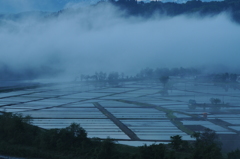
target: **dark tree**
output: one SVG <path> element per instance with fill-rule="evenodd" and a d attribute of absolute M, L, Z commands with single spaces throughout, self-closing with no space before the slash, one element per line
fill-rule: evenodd
<path fill-rule="evenodd" d="M 191 136 L 197 139 L 194 145 L 194 149 L 192 154 L 192 158 L 197 159 L 222 159 L 221 147 L 221 143 L 219 142 L 217 134 L 213 131 L 209 129 L 204 129 L 206 130 L 202 133 L 195 133 Z"/>
<path fill-rule="evenodd" d="M 210 98 L 211 105 L 212 104 L 217 104 L 221 103 L 221 100 L 217 98 Z"/>
<path fill-rule="evenodd" d="M 168 153 L 166 146 L 162 144 L 153 144 L 149 146 L 148 147 L 145 143 L 145 145 L 140 147 L 140 155 L 141 157 L 139 158 L 144 159 L 163 159 L 167 158 L 167 151 Z"/>
<path fill-rule="evenodd" d="M 108 138 L 102 142 L 100 150 L 98 157 L 100 159 L 110 159 L 115 158 L 117 159 L 118 155 L 115 148 L 115 144 L 113 139 Z"/>
<path fill-rule="evenodd" d="M 108 79 L 108 80 L 113 81 L 120 79 L 119 78 L 119 73 L 117 72 L 111 72 L 110 74 L 109 72 Z"/>
<path fill-rule="evenodd" d="M 160 81 L 164 86 L 165 87 L 169 80 L 169 76 L 161 76 L 159 79 Z"/>
<path fill-rule="evenodd" d="M 179 150 L 182 148 L 183 140 L 182 141 L 182 136 L 178 135 L 173 136 L 169 137 L 171 138 L 171 142 L 170 145 L 173 149 L 178 151 Z"/>
<path fill-rule="evenodd" d="M 240 159 L 240 151 L 238 148 L 237 150 L 229 152 L 227 155 L 228 157 L 228 159 Z"/>

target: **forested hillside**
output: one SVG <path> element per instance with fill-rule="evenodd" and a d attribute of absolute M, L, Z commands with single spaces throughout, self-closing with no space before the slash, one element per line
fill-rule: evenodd
<path fill-rule="evenodd" d="M 167 3 L 163 3 L 160 1 L 153 1 L 149 3 L 139 2 L 138 2 L 134 0 L 120 0 L 118 1 L 110 1 L 110 2 L 119 7 L 121 7 L 122 10 L 126 10 L 129 15 L 142 16 L 149 17 L 155 14 L 174 16 L 180 15 L 183 14 L 196 14 L 196 13 L 200 16 L 208 16 L 208 15 L 212 16 L 218 14 L 222 12 L 228 12 L 231 16 L 233 20 L 239 23 L 240 21 L 240 0 L 231 0 L 219 1 L 203 2 L 199 0 L 187 1 L 189 2 L 181 4 L 169 2 Z"/>

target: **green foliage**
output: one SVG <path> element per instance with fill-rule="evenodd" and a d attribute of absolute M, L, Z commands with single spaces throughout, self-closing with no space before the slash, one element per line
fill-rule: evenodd
<path fill-rule="evenodd" d="M 18 145 L 36 147 L 46 151 L 52 150 L 53 151 L 58 151 L 64 153 L 68 151 L 72 151 L 73 155 L 77 153 L 77 149 L 81 151 L 82 147 L 86 146 L 89 141 L 88 137 L 86 132 L 79 124 L 73 123 L 68 127 L 63 129 L 56 129 L 44 130 L 30 124 L 32 120 L 30 116 L 23 117 L 21 114 L 17 114 L 9 113 L 4 112 L 0 117 L 0 141 L 5 143 L 7 145 Z M 0 151 L 12 154 L 13 155 L 15 153 L 22 156 L 20 152 L 9 152 L 7 148 L 0 147 Z"/>
<path fill-rule="evenodd" d="M 98 157 L 97 159 L 110 159 L 114 158 L 117 159 L 119 155 L 118 154 L 115 148 L 115 144 L 113 140 L 109 138 L 108 138 L 102 142 L 101 147 L 99 152 Z"/>
<path fill-rule="evenodd" d="M 209 145 L 214 144 L 212 143 L 219 145 L 217 146 L 221 147 L 221 145 L 218 139 L 218 137 L 216 133 L 212 130 L 207 128 L 203 133 L 196 132 L 191 136 L 196 139 L 196 145 L 199 144 Z"/>
<path fill-rule="evenodd" d="M 171 138 L 171 142 L 170 145 L 172 148 L 172 149 L 176 150 L 180 150 L 182 146 L 183 142 L 182 137 L 183 136 L 177 135 L 169 137 Z"/>
<path fill-rule="evenodd" d="M 0 138 L 2 141 L 6 141 L 13 144 L 18 144 L 33 145 L 35 140 L 35 136 L 37 136 L 39 131 L 39 128 L 32 126 L 29 125 L 30 121 L 31 121 L 31 117 L 29 116 L 24 117 L 20 114 L 16 114 L 4 112 L 3 115 L 0 115 Z"/>
<path fill-rule="evenodd" d="M 149 146 L 148 147 L 145 143 L 145 145 L 140 147 L 140 155 L 141 157 L 139 158 L 144 159 L 165 159 L 165 156 L 166 158 L 168 152 L 166 146 L 162 144 L 153 144 Z"/>
<path fill-rule="evenodd" d="M 230 152 L 227 154 L 228 158 L 229 159 L 240 159 L 240 151 L 238 148 L 237 150 Z"/>
<path fill-rule="evenodd" d="M 86 131 L 78 124 L 74 123 L 72 123 L 69 127 L 61 129 L 52 129 L 48 131 L 43 132 L 40 139 L 40 143 L 41 148 L 45 149 L 56 150 L 68 150 L 72 149 L 76 147 L 81 147 L 85 140 L 88 140 Z"/>
<path fill-rule="evenodd" d="M 195 159 L 220 159 L 222 158 L 221 149 L 215 144 L 213 143 L 208 145 L 204 145 L 202 144 L 197 146 L 194 150 L 192 154 L 192 158 Z"/>
<path fill-rule="evenodd" d="M 197 159 L 220 159 L 222 158 L 221 149 L 221 143 L 219 142 L 217 134 L 213 131 L 209 129 L 204 129 L 206 130 L 202 133 L 195 133 L 191 136 L 195 138 L 196 138 L 196 143 L 195 141 L 194 148 L 192 154 L 192 158 Z"/>

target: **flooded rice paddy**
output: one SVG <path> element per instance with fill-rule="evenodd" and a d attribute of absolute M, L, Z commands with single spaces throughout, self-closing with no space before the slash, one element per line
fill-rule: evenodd
<path fill-rule="evenodd" d="M 171 87 L 168 88 L 167 94 L 161 94 L 163 87 L 161 83 L 157 81 L 149 81 L 123 82 L 116 86 L 106 85 L 102 86 L 93 82 L 80 82 L 50 85 L 23 90 L 0 93 L 0 111 L 19 113 L 26 115 L 30 115 L 33 119 L 32 124 L 46 129 L 57 128 L 64 128 L 68 126 L 73 122 L 78 123 L 87 131 L 89 137 L 107 138 L 108 137 L 116 139 L 120 143 L 134 145 L 138 145 L 155 143 L 169 143 L 170 136 L 181 135 L 184 140 L 195 140 L 189 136 L 194 131 L 203 131 L 203 128 L 209 128 L 221 135 L 240 135 L 240 90 L 236 89 L 224 89 L 211 83 L 204 83 L 188 80 L 178 80 L 170 79 Z M 201 107 L 203 106 L 190 107 L 187 102 L 192 99 L 201 104 L 210 104 L 209 98 L 218 98 L 227 105 L 219 108 L 211 106 Z"/>

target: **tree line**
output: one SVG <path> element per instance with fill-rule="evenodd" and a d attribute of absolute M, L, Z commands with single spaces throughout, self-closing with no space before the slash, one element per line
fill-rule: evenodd
<path fill-rule="evenodd" d="M 89 81 L 89 80 L 96 81 L 113 81 L 120 80 L 124 81 L 133 80 L 154 79 L 159 79 L 160 77 L 167 76 L 177 76 L 181 77 L 188 76 L 195 76 L 200 74 L 202 72 L 198 69 L 192 68 L 182 68 L 184 67 L 176 68 L 171 68 L 173 69 L 165 68 L 158 68 L 154 69 L 150 68 L 147 67 L 147 68 L 142 69 L 134 75 L 129 76 L 122 72 L 122 73 L 115 71 L 108 73 L 100 71 L 101 72 L 95 72 L 95 74 L 91 75 L 83 75 L 83 74 L 75 78 L 77 79 L 74 80 Z"/>

